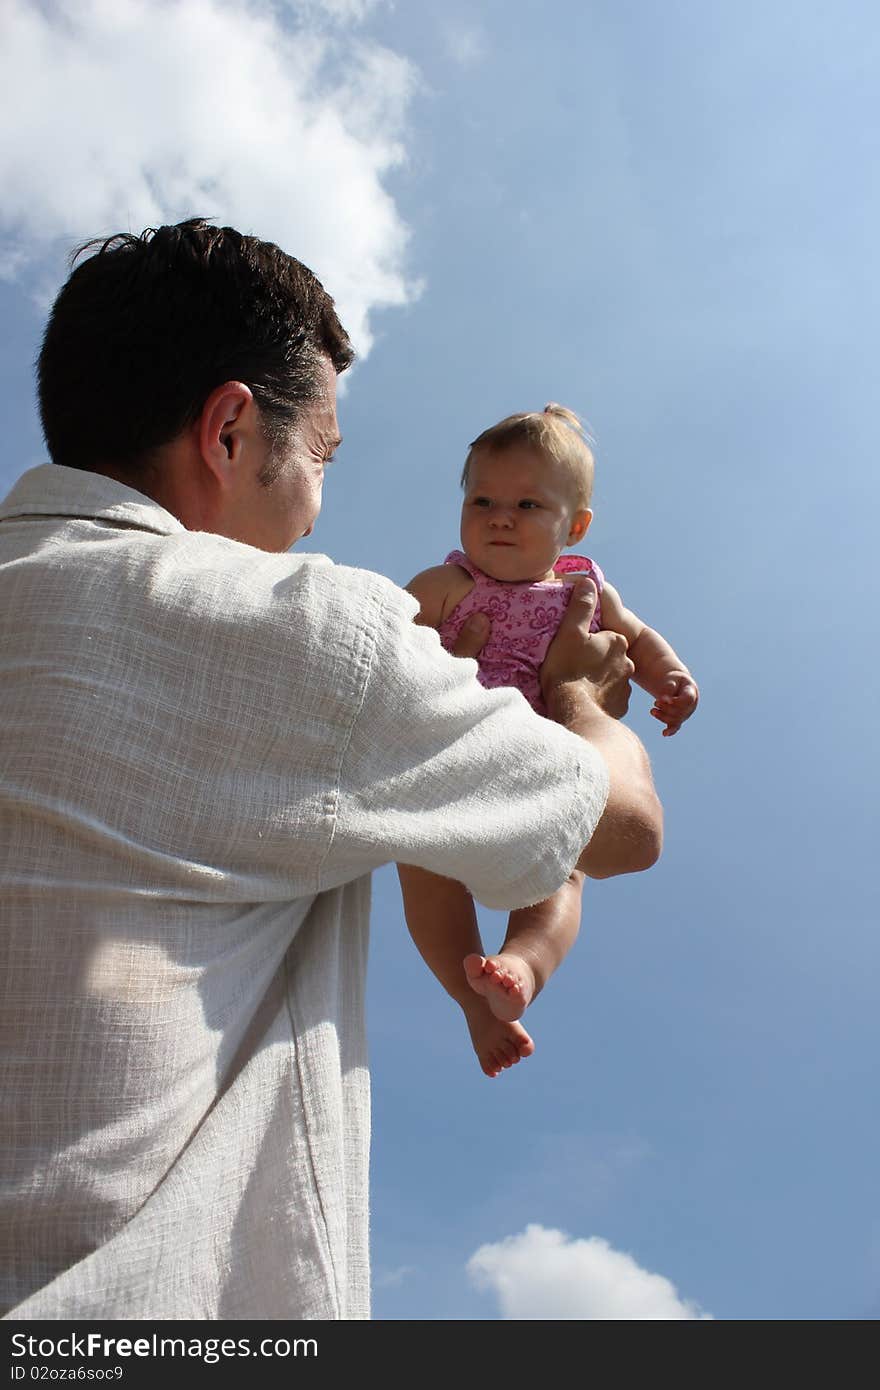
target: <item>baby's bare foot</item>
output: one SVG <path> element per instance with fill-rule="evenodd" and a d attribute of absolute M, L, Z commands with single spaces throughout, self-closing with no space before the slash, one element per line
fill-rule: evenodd
<path fill-rule="evenodd" d="M 501 1021 L 512 1022 L 520 1017 L 531 1002 L 537 989 L 534 973 L 525 961 L 517 955 L 502 953 L 494 956 L 484 957 L 477 954 L 468 955 L 463 962 L 468 983 L 476 993 L 485 997 L 493 1014 Z"/>
<path fill-rule="evenodd" d="M 466 1009 L 466 1017 L 473 1045 L 483 1072 L 490 1077 L 498 1076 L 501 1071 L 514 1065 L 534 1052 L 535 1046 L 529 1035 L 519 1022 L 505 1022 L 495 1017 L 484 1001 L 474 998 L 474 1007 Z"/>

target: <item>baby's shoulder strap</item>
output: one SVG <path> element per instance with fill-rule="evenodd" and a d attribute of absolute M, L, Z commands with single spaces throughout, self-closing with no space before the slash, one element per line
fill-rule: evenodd
<path fill-rule="evenodd" d="M 592 579 L 595 583 L 600 595 L 606 581 L 602 570 L 593 560 L 586 556 L 570 555 L 561 555 L 554 567 L 554 572 L 568 576 L 581 574 Z"/>
<path fill-rule="evenodd" d="M 482 573 L 470 560 L 464 552 L 457 550 L 452 550 L 445 558 L 443 563 L 449 565 L 456 565 L 463 569 L 475 580 L 482 578 Z"/>

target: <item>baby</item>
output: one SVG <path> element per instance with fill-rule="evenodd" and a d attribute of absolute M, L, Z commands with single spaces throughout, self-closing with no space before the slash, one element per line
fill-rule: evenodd
<path fill-rule="evenodd" d="M 690 673 L 667 642 L 626 607 L 594 561 L 581 556 L 562 556 L 563 549 L 581 542 L 589 527 L 594 461 L 577 415 L 551 402 L 543 411 L 510 416 L 481 434 L 471 445 L 462 475 L 461 551 L 453 551 L 443 564 L 421 572 L 407 587 L 421 604 L 417 622 L 436 628 L 445 647 L 452 648 L 466 619 L 475 612 L 488 614 L 492 630 L 477 660 L 480 680 L 485 686 L 515 685 L 538 712 L 547 715 L 538 672 L 570 599 L 574 575 L 586 575 L 594 581 L 599 595 L 591 630 L 611 629 L 626 637 L 635 680 L 655 698 L 650 713 L 664 724 L 663 736 L 673 736 L 698 705 L 698 689 Z M 453 999 L 462 1006 L 482 1071 L 492 1077 L 534 1051 L 534 1043 L 518 1020 L 573 944 L 579 928 L 582 874 L 576 870 L 552 899 L 511 913 L 503 946 L 497 955 L 484 956 L 473 901 L 463 885 L 402 864 L 399 869 L 408 926 L 419 951 Z"/>

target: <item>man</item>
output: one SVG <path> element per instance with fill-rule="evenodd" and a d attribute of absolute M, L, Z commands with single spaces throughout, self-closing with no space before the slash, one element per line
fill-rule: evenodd
<path fill-rule="evenodd" d="M 0 508 L 0 938 L 3 948 L 1 1305 L 11 1318 L 359 1318 L 368 1316 L 367 1187 L 369 1108 L 363 1002 L 370 869 L 393 859 L 458 879 L 488 905 L 508 909 L 549 896 L 577 864 L 595 877 L 647 867 L 659 853 L 660 814 L 642 745 L 610 716 L 625 710 L 631 666 L 613 633 L 585 639 L 594 594 L 580 595 L 543 668 L 555 723 L 537 718 L 514 692 L 481 690 L 470 664 L 444 654 L 435 635 L 412 623 L 414 602 L 384 578 L 285 553 L 314 527 L 326 463 L 339 440 L 334 383 L 353 355 L 329 297 L 307 269 L 272 245 L 192 221 L 91 246 L 56 299 L 39 360 L 40 407 L 52 463 L 26 473 Z"/>

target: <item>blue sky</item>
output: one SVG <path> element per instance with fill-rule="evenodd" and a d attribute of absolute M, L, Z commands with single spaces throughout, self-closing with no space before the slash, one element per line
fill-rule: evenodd
<path fill-rule="evenodd" d="M 880 1211 L 877 1204 L 878 894 L 874 872 L 878 775 L 875 520 L 877 505 L 878 179 L 876 169 L 880 20 L 872 2 L 674 0 L 485 0 L 440 6 L 341 0 L 275 6 L 203 0 L 62 4 L 12 0 L 0 23 L 6 90 L 16 80 L 21 139 L 1 156 L 0 273 L 5 486 L 43 457 L 30 369 L 48 297 L 64 275 L 64 254 L 78 238 L 202 212 L 279 241 L 324 277 L 364 350 L 340 405 L 345 441 L 328 479 L 323 516 L 309 546 L 403 582 L 456 545 L 459 471 L 468 440 L 506 413 L 558 400 L 586 416 L 599 443 L 590 551 L 631 606 L 668 636 L 701 682 L 702 706 L 677 739 L 663 741 L 639 692 L 629 719 L 648 744 L 667 813 L 667 851 L 651 874 L 589 886 L 578 947 L 528 1016 L 537 1055 L 494 1083 L 479 1074 L 459 1019 L 408 943 L 393 872 L 376 875 L 370 1005 L 374 1097 L 373 1236 L 376 1317 L 398 1319 L 650 1316 L 780 1319 L 874 1318 L 880 1314 Z M 646 1293 L 648 1314 L 615 1302 L 627 1277 Z M 485 917 L 493 945 L 504 923 Z"/>

